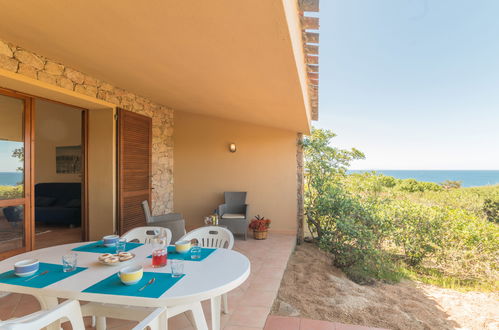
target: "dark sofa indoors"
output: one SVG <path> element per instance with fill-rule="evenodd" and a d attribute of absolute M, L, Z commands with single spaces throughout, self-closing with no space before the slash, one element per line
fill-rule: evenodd
<path fill-rule="evenodd" d="M 35 185 L 35 223 L 40 224 L 66 226 L 81 226 L 81 183 L 39 183 Z"/>

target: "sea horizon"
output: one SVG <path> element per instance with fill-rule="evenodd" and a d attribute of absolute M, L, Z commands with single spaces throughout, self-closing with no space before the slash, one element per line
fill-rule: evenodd
<path fill-rule="evenodd" d="M 411 178 L 420 181 L 439 183 L 441 183 L 447 180 L 454 181 L 460 181 L 463 188 L 464 187 L 473 187 L 499 184 L 499 170 L 418 170 L 396 170 L 364 169 L 362 170 L 348 170 L 347 174 L 358 173 L 374 172 L 400 179 L 407 179 Z"/>

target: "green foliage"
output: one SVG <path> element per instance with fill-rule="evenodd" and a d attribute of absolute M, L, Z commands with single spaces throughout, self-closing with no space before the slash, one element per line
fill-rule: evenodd
<path fill-rule="evenodd" d="M 397 185 L 400 190 L 408 192 L 415 192 L 436 191 L 440 191 L 444 189 L 438 184 L 431 182 L 421 182 L 414 179 L 405 179 L 400 181 L 401 182 Z"/>
<path fill-rule="evenodd" d="M 332 131 L 317 129 L 312 129 L 311 135 L 303 139 L 304 156 L 305 162 L 304 167 L 305 185 L 306 187 L 304 196 L 305 202 L 305 212 L 309 226 L 313 226 L 315 232 L 320 239 L 324 224 L 328 223 L 328 219 L 330 216 L 331 198 L 332 192 L 337 184 L 337 178 L 345 175 L 347 168 L 352 160 L 364 158 L 364 155 L 356 149 L 344 150 L 332 147 L 329 142 L 336 136 Z"/>
<path fill-rule="evenodd" d="M 442 226 L 444 220 L 443 216 L 436 207 L 429 207 L 422 205 L 412 203 L 406 200 L 394 200 L 386 204 L 380 211 L 380 216 L 388 219 L 393 224 L 394 229 L 392 238 L 396 246 L 402 248 L 404 257 L 409 265 L 414 266 L 420 264 L 423 259 L 435 253 L 439 243 L 442 239 L 444 230 Z"/>
<path fill-rule="evenodd" d="M 445 189 L 454 189 L 461 188 L 461 183 L 463 182 L 459 181 L 446 180 L 440 184 Z"/>
<path fill-rule="evenodd" d="M 499 200 L 494 200 L 489 198 L 484 200 L 484 204 L 483 208 L 485 215 L 486 213 L 487 219 L 491 222 L 498 223 L 499 225 Z"/>
<path fill-rule="evenodd" d="M 21 163 L 24 163 L 24 147 L 20 147 L 22 148 L 17 148 L 13 150 L 12 155 L 12 157 L 17 158 L 18 158 Z M 20 172 L 23 172 L 24 170 L 24 166 L 21 166 L 16 169 L 16 170 Z"/>
<path fill-rule="evenodd" d="M 499 259 L 499 228 L 497 224 L 499 193 L 499 186 L 491 186 L 471 188 L 459 188 L 449 183 L 443 186 L 428 182 L 420 182 L 412 179 L 402 180 L 374 173 L 367 173 L 346 175 L 346 169 L 351 160 L 360 158 L 364 155 L 356 150 L 339 150 L 329 146 L 334 133 L 322 130 L 314 130 L 311 136 L 304 140 L 305 164 L 305 201 L 306 219 L 311 233 L 315 236 L 320 247 L 334 254 L 334 264 L 343 269 L 350 278 L 359 283 L 369 283 L 376 279 L 395 281 L 403 277 L 417 278 L 426 282 L 451 287 L 477 288 L 481 290 L 493 290 L 499 287 L 499 271 L 497 263 Z"/>
<path fill-rule="evenodd" d="M 16 186 L 0 186 L 0 200 L 5 199 L 12 199 L 19 198 L 23 196 L 23 187 L 22 185 L 18 185 Z"/>

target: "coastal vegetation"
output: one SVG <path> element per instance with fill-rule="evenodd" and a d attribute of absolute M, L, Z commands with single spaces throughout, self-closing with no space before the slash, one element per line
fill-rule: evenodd
<path fill-rule="evenodd" d="M 5 199 L 10 199 L 19 198 L 23 196 L 23 186 L 21 185 L 10 186 L 6 185 L 0 185 L 0 200 Z"/>
<path fill-rule="evenodd" d="M 398 179 L 376 173 L 346 174 L 352 160 L 364 158 L 363 153 L 355 149 L 343 150 L 330 146 L 335 134 L 329 130 L 314 129 L 311 135 L 303 140 L 305 160 L 305 217 L 310 233 L 320 248 L 331 253 L 334 265 L 340 268 L 353 280 L 359 283 L 371 283 L 376 280 L 396 282 L 404 278 L 409 278 L 449 288 L 464 290 L 497 290 L 499 286 L 499 271 L 497 262 L 499 258 L 499 185 L 468 188 L 461 188 L 459 183 L 448 181 L 440 184 L 409 179 Z"/>

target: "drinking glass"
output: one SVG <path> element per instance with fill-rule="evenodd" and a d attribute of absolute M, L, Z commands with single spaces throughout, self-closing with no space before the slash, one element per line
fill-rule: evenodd
<path fill-rule="evenodd" d="M 191 249 L 191 258 L 194 259 L 200 259 L 201 257 L 201 247 L 197 246 L 193 246 Z"/>
<path fill-rule="evenodd" d="M 155 268 L 163 267 L 167 265 L 167 250 L 164 248 L 159 248 L 161 249 L 156 249 L 152 251 L 152 267 Z"/>
<path fill-rule="evenodd" d="M 70 272 L 76 270 L 77 264 L 77 254 L 75 253 L 70 253 L 62 256 L 62 260 L 63 272 Z"/>
<path fill-rule="evenodd" d="M 116 253 L 119 254 L 121 252 L 125 252 L 126 250 L 126 239 L 122 238 L 121 238 L 117 241 L 116 246 Z"/>
<path fill-rule="evenodd" d="M 171 263 L 172 275 L 173 278 L 177 278 L 182 276 L 184 272 L 184 264 L 182 260 L 171 260 L 170 263 Z"/>

